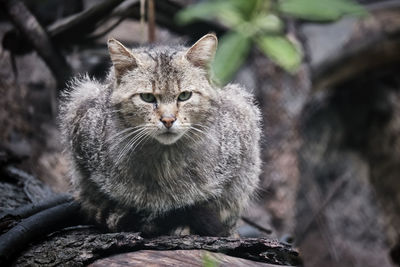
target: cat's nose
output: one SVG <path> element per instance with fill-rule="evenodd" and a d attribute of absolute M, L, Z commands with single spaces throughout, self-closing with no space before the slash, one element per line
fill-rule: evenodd
<path fill-rule="evenodd" d="M 171 128 L 176 119 L 176 117 L 174 116 L 164 116 L 160 119 L 161 121 L 167 129 Z"/>

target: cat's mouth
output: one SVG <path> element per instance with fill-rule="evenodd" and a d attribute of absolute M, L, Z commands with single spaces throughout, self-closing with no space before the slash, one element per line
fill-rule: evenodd
<path fill-rule="evenodd" d="M 167 130 L 167 131 L 155 136 L 155 139 L 161 143 L 162 144 L 166 145 L 170 145 L 174 143 L 180 139 L 182 137 L 183 133 L 174 131 Z"/>
<path fill-rule="evenodd" d="M 176 134 L 176 133 L 167 132 L 163 134 L 162 134 L 164 138 L 172 138 L 177 135 Z"/>

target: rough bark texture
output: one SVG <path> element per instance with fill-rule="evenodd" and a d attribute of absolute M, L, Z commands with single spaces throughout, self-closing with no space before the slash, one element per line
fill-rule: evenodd
<path fill-rule="evenodd" d="M 233 266 L 238 267 L 246 267 L 250 266 L 255 267 L 272 267 L 283 266 L 274 264 L 262 263 L 229 256 L 221 253 L 215 253 L 203 250 L 186 250 L 164 251 L 146 250 L 148 251 L 140 251 L 121 254 L 98 260 L 91 264 L 90 267 L 107 267 L 111 265 L 112 267 L 129 266 L 134 267 L 151 266 L 155 267 L 160 266 L 179 266 L 202 267 L 206 266 L 221 267 L 229 267 Z"/>
<path fill-rule="evenodd" d="M 19 223 L 24 219 L 42 211 L 72 200 L 72 197 L 68 195 L 60 195 L 50 200 L 48 199 L 41 202 L 31 204 L 22 206 L 20 208 L 7 210 L 0 213 L 0 232 L 1 234 L 6 232 Z"/>
<path fill-rule="evenodd" d="M 8 231 L 0 236 L 0 264 L 1 264 L 10 260 L 30 243 L 38 239 L 62 228 L 77 225 L 83 221 L 79 213 L 80 209 L 80 205 L 74 201 L 70 201 L 42 211 L 23 220 Z"/>
<path fill-rule="evenodd" d="M 192 236 L 176 237 L 171 237 L 167 236 L 150 239 L 144 239 L 136 233 L 108 233 L 104 234 L 90 229 L 76 229 L 68 231 L 68 230 L 56 233 L 49 237 L 44 242 L 35 244 L 23 253 L 13 264 L 19 266 L 83 266 L 93 262 L 98 259 L 109 256 L 113 254 L 141 250 L 189 250 L 198 249 L 216 252 L 220 252 L 228 255 L 267 263 L 283 265 L 299 265 L 300 261 L 298 253 L 290 247 L 271 240 L 263 239 L 242 239 Z"/>

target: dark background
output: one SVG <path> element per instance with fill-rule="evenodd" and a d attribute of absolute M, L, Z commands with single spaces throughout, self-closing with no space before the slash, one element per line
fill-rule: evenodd
<path fill-rule="evenodd" d="M 246 212 L 245 219 L 273 232 L 268 234 L 241 221 L 239 232 L 246 236 L 265 236 L 292 243 L 298 248 L 306 266 L 394 266 L 396 260 L 399 265 L 400 186 L 400 1 L 371 1 L 361 1 L 370 12 L 367 17 L 360 18 L 348 17 L 332 23 L 319 24 L 293 20 L 287 20 L 287 30 L 303 46 L 305 58 L 298 71 L 291 75 L 275 65 L 256 48 L 252 48 L 249 56 L 234 77 L 234 81 L 242 84 L 255 94 L 263 113 L 263 170 L 258 201 Z M 57 124 L 57 96 L 63 87 L 55 74 L 29 44 L 29 40 L 23 33 L 16 31 L 4 8 L 0 12 L 0 120 L 0 211 L 40 200 L 59 192 L 66 192 L 70 189 L 67 166 L 60 142 Z M 122 21 L 116 15 L 90 31 L 84 29 L 50 39 L 71 68 L 67 71 L 59 64 L 58 71 L 69 77 L 87 72 L 101 80 L 111 64 L 107 54 L 106 39 L 112 36 L 128 46 L 146 45 L 149 41 L 147 24 L 141 25 L 137 6 L 125 11 Z M 205 33 L 216 32 L 220 38 L 227 29 L 217 23 L 201 22 L 186 26 L 174 25 L 171 15 L 194 1 L 156 1 L 156 14 L 155 42 L 162 44 L 190 44 Z M 53 1 L 28 1 L 23 1 L 46 29 L 62 18 L 89 8 L 99 2 L 90 0 Z M 21 180 L 10 174 L 10 165 L 33 176 Z M 96 37 L 117 22 L 121 22 L 111 32 Z"/>

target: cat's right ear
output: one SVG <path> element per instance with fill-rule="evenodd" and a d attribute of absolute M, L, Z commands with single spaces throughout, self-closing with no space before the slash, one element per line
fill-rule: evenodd
<path fill-rule="evenodd" d="M 124 46 L 118 41 L 112 38 L 110 38 L 107 43 L 110 56 L 114 67 L 115 75 L 115 76 L 118 82 L 120 79 L 126 72 L 135 68 L 139 65 L 137 60 L 129 49 Z"/>
<path fill-rule="evenodd" d="M 198 40 L 193 46 L 189 48 L 185 55 L 186 59 L 188 60 L 195 66 L 207 69 L 209 65 L 213 59 L 217 48 L 218 40 L 215 34 L 207 34 Z"/>

